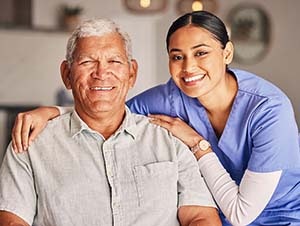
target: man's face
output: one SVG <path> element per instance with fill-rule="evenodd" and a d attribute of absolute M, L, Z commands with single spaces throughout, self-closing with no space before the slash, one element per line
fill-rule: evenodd
<path fill-rule="evenodd" d="M 67 88 L 71 88 L 73 93 L 75 103 L 75 107 L 79 115 L 86 114 L 92 117 L 96 116 L 100 113 L 108 112 L 115 113 L 118 111 L 124 111 L 124 105 L 128 91 L 134 84 L 136 76 L 136 61 L 128 62 L 124 42 L 119 34 L 115 33 L 111 33 L 100 37 L 94 36 L 82 38 L 78 40 L 77 46 L 73 56 L 74 60 L 68 73 L 62 71 L 64 81 Z M 64 79 L 67 75 L 69 78 Z"/>

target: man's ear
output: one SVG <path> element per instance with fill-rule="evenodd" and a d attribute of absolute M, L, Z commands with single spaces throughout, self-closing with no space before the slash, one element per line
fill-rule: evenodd
<path fill-rule="evenodd" d="M 224 56 L 225 64 L 227 64 L 227 65 L 231 63 L 233 59 L 234 49 L 233 43 L 230 41 L 228 41 L 224 49 Z"/>
<path fill-rule="evenodd" d="M 130 87 L 131 89 L 134 85 L 136 81 L 138 69 L 138 64 L 136 60 L 134 59 L 133 58 L 130 62 L 131 66 L 130 64 L 130 77 L 129 79 L 130 83 Z"/>
<path fill-rule="evenodd" d="M 66 88 L 69 89 L 71 89 L 70 72 L 70 69 L 68 64 L 66 60 L 64 60 L 61 64 L 60 68 L 61 76 L 62 79 Z"/>

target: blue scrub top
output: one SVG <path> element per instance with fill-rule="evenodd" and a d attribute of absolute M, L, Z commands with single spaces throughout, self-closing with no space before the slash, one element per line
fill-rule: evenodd
<path fill-rule="evenodd" d="M 197 99 L 186 96 L 175 84 L 171 78 L 167 83 L 152 88 L 136 96 L 128 101 L 127 104 L 132 111 L 141 114 L 163 114 L 180 118 L 186 122 L 211 143 L 213 149 L 224 167 L 238 185 L 239 184 L 246 169 L 256 172 L 269 172 L 278 170 L 282 170 L 282 176 L 273 196 L 265 209 L 257 219 L 250 225 L 285 225 L 286 222 L 299 222 L 294 225 L 300 225 L 300 156 L 298 130 L 294 115 L 293 108 L 287 96 L 278 88 L 269 82 L 251 73 L 236 69 L 229 69 L 238 82 L 238 91 L 233 104 L 230 114 L 223 132 L 220 138 L 217 137 L 211 124 L 204 108 Z M 226 220 L 221 214 L 223 225 L 230 225 Z"/>

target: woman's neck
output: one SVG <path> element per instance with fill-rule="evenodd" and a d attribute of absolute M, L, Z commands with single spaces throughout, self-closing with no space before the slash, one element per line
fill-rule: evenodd
<path fill-rule="evenodd" d="M 230 73 L 226 73 L 223 82 L 220 83 L 218 87 L 216 87 L 214 91 L 198 99 L 206 110 L 209 119 L 218 137 L 221 136 L 224 129 L 232 107 L 238 89 L 238 85 L 236 79 Z"/>

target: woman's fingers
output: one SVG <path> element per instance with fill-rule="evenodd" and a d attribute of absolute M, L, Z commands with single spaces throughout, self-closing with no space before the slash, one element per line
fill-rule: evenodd
<path fill-rule="evenodd" d="M 174 119 L 172 117 L 161 115 L 149 115 L 150 121 L 152 123 L 160 126 L 164 128 L 165 128 L 171 132 L 173 132 L 172 129 L 173 131 L 172 127 L 172 123 Z"/>
<path fill-rule="evenodd" d="M 14 125 L 12 129 L 12 142 L 13 148 L 15 152 L 21 152 L 22 150 L 21 132 L 22 126 L 23 113 L 19 113 L 16 118 L 14 124 Z"/>
<path fill-rule="evenodd" d="M 19 113 L 16 118 L 12 131 L 12 142 L 13 148 L 15 152 L 19 153 L 27 149 L 28 147 L 28 138 L 30 131 L 31 124 L 32 122 L 32 118 L 30 114 L 26 113 Z"/>
<path fill-rule="evenodd" d="M 20 152 L 24 151 L 28 148 L 31 143 L 44 128 L 46 127 L 47 121 L 55 117 L 59 116 L 59 110 L 55 107 L 41 107 L 25 112 L 19 113 L 16 118 L 12 131 L 12 146 L 15 152 Z"/>
<path fill-rule="evenodd" d="M 157 114 L 155 115 L 150 114 L 147 116 L 154 119 L 158 119 L 166 122 L 172 122 L 174 119 L 174 117 L 169 117 L 171 116 Z"/>
<path fill-rule="evenodd" d="M 25 113 L 27 114 L 24 114 L 22 122 L 21 139 L 23 150 L 24 151 L 28 148 L 29 144 L 28 143 L 29 136 L 33 122 L 33 118 L 32 118 L 31 114 Z"/>
<path fill-rule="evenodd" d="M 203 139 L 201 135 L 200 135 L 191 127 L 185 122 L 179 118 L 174 118 L 169 116 L 163 115 L 149 115 L 150 121 L 152 123 L 160 126 L 166 129 L 171 132 L 171 133 L 182 141 L 187 145 L 191 147 L 195 145 L 195 140 Z"/>

